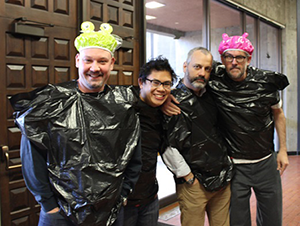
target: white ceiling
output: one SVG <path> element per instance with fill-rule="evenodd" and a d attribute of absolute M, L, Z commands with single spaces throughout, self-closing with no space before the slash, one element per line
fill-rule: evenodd
<path fill-rule="evenodd" d="M 165 6 L 160 8 L 154 9 L 150 9 L 146 8 L 146 14 L 157 17 L 156 19 L 147 21 L 147 24 L 151 24 L 153 26 L 158 26 L 162 27 L 176 30 L 184 32 L 202 30 L 202 25 L 203 21 L 202 18 L 203 13 L 202 0 L 155 0 L 156 1 L 165 4 Z M 211 28 L 221 27 L 234 26 L 239 25 L 240 19 L 238 11 L 230 8 L 218 2 L 212 1 L 210 2 Z M 149 2 L 154 0 L 145 0 L 145 3 Z"/>

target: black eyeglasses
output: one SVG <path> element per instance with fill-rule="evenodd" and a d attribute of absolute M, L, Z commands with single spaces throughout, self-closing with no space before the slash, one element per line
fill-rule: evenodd
<path fill-rule="evenodd" d="M 151 86 L 157 88 L 161 85 L 163 85 L 164 88 L 170 90 L 173 84 L 173 83 L 169 81 L 163 82 L 158 81 L 160 80 L 151 80 L 146 78 L 146 80 L 151 82 Z"/>
<path fill-rule="evenodd" d="M 238 55 L 238 56 L 227 55 L 223 55 L 224 59 L 228 62 L 233 62 L 233 61 L 235 58 L 237 62 L 240 63 L 244 62 L 247 57 L 245 56 Z"/>

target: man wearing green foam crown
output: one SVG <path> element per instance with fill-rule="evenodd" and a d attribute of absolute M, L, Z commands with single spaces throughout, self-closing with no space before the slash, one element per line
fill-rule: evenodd
<path fill-rule="evenodd" d="M 14 108 L 15 121 L 22 133 L 21 148 L 21 155 L 23 175 L 28 188 L 41 206 L 39 225 L 55 226 L 78 225 L 120 225 L 116 220 L 119 210 L 126 198 L 131 192 L 137 180 L 141 167 L 140 138 L 140 126 L 138 117 L 135 110 L 132 106 L 137 99 L 130 87 L 111 87 L 106 84 L 114 65 L 115 59 L 112 54 L 120 45 L 120 38 L 111 34 L 113 28 L 108 24 L 102 24 L 99 31 L 94 31 L 94 25 L 90 22 L 84 22 L 81 27 L 83 32 L 75 39 L 75 46 L 79 52 L 76 56 L 76 65 L 79 75 L 79 79 L 55 85 L 51 84 L 28 93 L 17 94 L 10 99 L 11 103 Z"/>

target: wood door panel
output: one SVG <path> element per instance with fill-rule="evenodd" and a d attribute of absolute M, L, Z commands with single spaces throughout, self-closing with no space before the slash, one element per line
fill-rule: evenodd
<path fill-rule="evenodd" d="M 108 83 L 111 85 L 118 85 L 119 83 L 118 79 L 119 75 L 118 77 L 119 73 L 119 70 L 114 69 L 113 72 L 112 70 L 108 81 Z"/>
<path fill-rule="evenodd" d="M 131 49 L 126 49 L 122 51 L 122 60 L 124 67 L 125 65 L 128 66 L 134 66 L 133 58 L 134 60 L 133 54 L 133 50 Z"/>
<path fill-rule="evenodd" d="M 32 65 L 31 70 L 31 86 L 35 88 L 37 88 L 49 84 L 49 68 L 48 66 Z"/>
<path fill-rule="evenodd" d="M 130 28 L 133 28 L 134 24 L 133 23 L 134 14 L 133 13 L 135 12 L 123 9 L 122 17 L 122 21 L 121 19 L 123 25 L 122 26 Z"/>
<path fill-rule="evenodd" d="M 71 76 L 69 75 L 71 75 L 70 70 L 71 72 L 71 68 L 67 67 L 54 67 L 54 83 L 62 83 L 62 82 L 71 80 Z"/>
<path fill-rule="evenodd" d="M 77 71 L 75 67 L 75 58 L 76 50 L 73 44 L 75 38 L 77 34 L 77 2 L 68 0 L 35 0 L 13 1 L 9 0 L 0 2 L 0 59 L 0 72 L 0 103 L 2 107 L 0 111 L 0 144 L 9 146 L 5 153 L 1 153 L 0 171 L 1 209 L 1 223 L 6 226 L 13 225 L 25 225 L 32 226 L 37 225 L 39 215 L 40 207 L 25 185 L 22 175 L 19 149 L 20 145 L 21 132 L 15 125 L 13 119 L 13 110 L 9 102 L 10 96 L 22 92 L 27 92 L 50 83 L 57 83 L 67 81 L 77 77 Z M 44 26 L 44 37 L 39 37 L 27 36 L 13 33 L 12 26 L 15 21 L 14 19 L 22 16 L 30 20 L 55 25 L 52 27 Z"/>
<path fill-rule="evenodd" d="M 23 0 L 6 0 L 5 2 L 8 4 L 12 4 L 22 6 L 24 6 L 24 2 L 26 1 Z"/>
<path fill-rule="evenodd" d="M 6 33 L 6 39 L 5 37 L 6 43 L 6 56 L 17 57 L 25 57 L 25 39 L 20 38 L 16 38 L 16 37 L 8 33 Z"/>
<path fill-rule="evenodd" d="M 131 6 L 133 6 L 133 4 L 134 0 L 123 0 L 122 2 L 125 4 L 127 4 Z"/>
<path fill-rule="evenodd" d="M 134 72 L 131 70 L 123 70 L 123 72 L 122 77 L 121 75 L 119 79 L 121 80 L 119 82 L 125 85 L 130 85 L 132 84 L 133 76 Z"/>
<path fill-rule="evenodd" d="M 6 86 L 8 89 L 15 88 L 26 88 L 25 81 L 25 67 L 27 67 L 23 64 L 24 65 L 18 64 L 20 65 L 14 64 L 7 64 L 6 67 Z"/>
<path fill-rule="evenodd" d="M 54 3 L 54 12 L 63 14 L 68 15 L 69 15 L 70 7 L 69 9 L 70 5 L 70 0 L 55 0 Z"/>
<path fill-rule="evenodd" d="M 31 43 L 31 56 L 32 58 L 43 59 L 48 59 L 49 57 L 49 38 L 47 37 L 42 37 L 44 38 L 36 39 L 32 40 Z"/>
<path fill-rule="evenodd" d="M 19 211 L 23 209 L 30 208 L 29 201 L 28 203 L 29 195 L 27 191 L 26 187 L 22 186 L 22 187 L 14 189 L 10 189 L 10 202 L 11 200 L 10 210 L 11 212 L 15 212 Z"/>
<path fill-rule="evenodd" d="M 106 11 L 107 22 L 111 24 L 112 26 L 113 24 L 117 25 L 121 22 L 118 21 L 120 21 L 119 16 L 120 12 L 119 14 L 120 8 L 117 6 L 115 6 L 107 5 L 107 13 Z"/>
<path fill-rule="evenodd" d="M 35 9 L 39 9 L 43 10 L 48 11 L 48 7 L 47 0 L 31 0 L 31 8 Z"/>
<path fill-rule="evenodd" d="M 102 21 L 103 19 L 103 3 L 100 2 L 90 1 L 90 8 L 89 6 L 90 12 L 90 18 L 91 20 Z"/>
<path fill-rule="evenodd" d="M 10 151 L 12 150 L 19 149 L 20 140 L 21 138 L 21 134 L 20 130 L 16 127 L 15 126 L 13 127 L 8 127 L 7 131 L 8 139 L 8 146 Z"/>
<path fill-rule="evenodd" d="M 10 0 L 2 5 L 0 4 L 2 11 L 2 16 L 8 18 L 14 19 L 24 17 L 29 20 L 48 24 L 52 24 L 62 26 L 66 26 L 68 27 L 77 22 L 77 1 L 73 0 L 43 0 L 45 1 L 37 0 L 30 0 L 22 1 Z M 66 21 L 70 21 L 70 24 L 66 25 Z"/>

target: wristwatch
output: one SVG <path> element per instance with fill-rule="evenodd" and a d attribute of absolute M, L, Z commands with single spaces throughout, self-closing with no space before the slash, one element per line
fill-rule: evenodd
<path fill-rule="evenodd" d="M 193 184 L 195 180 L 195 175 L 194 177 L 187 180 L 186 181 L 187 184 L 192 185 Z"/>

